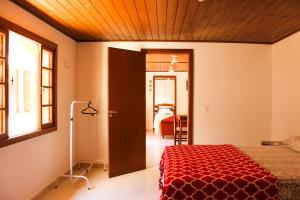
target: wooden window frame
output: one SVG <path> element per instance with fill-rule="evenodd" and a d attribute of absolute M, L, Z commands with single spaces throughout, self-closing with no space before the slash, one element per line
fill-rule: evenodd
<path fill-rule="evenodd" d="M 53 54 L 53 58 L 52 73 L 52 86 L 53 90 L 52 97 L 52 104 L 53 108 L 52 113 L 52 123 L 42 125 L 42 121 L 40 121 L 40 130 L 35 131 L 30 133 L 14 137 L 9 137 L 8 132 L 8 119 L 9 103 L 8 99 L 9 95 L 8 87 L 6 87 L 5 95 L 6 105 L 6 133 L 0 135 L 0 148 L 23 141 L 36 137 L 47 134 L 52 132 L 57 131 L 57 63 L 58 45 L 32 32 L 1 17 L 0 18 L 0 29 L 7 32 L 6 43 L 6 55 L 8 55 L 9 47 L 9 36 L 8 31 L 12 31 L 25 37 L 35 41 L 41 44 L 41 55 L 42 53 L 42 49 L 50 50 Z M 8 63 L 8 56 L 6 56 L 5 70 L 6 76 L 6 84 L 8 80 L 8 72 L 9 68 Z M 40 115 L 42 115 L 42 99 L 40 101 L 41 108 Z M 42 80 L 42 62 L 40 66 L 41 72 L 41 82 Z M 42 120 L 42 116 L 40 116 L 40 120 Z M 40 85 L 42 87 L 42 81 Z M 42 93 L 41 96 L 42 97 Z"/>
<path fill-rule="evenodd" d="M 43 64 L 43 50 L 45 50 L 52 53 L 52 57 L 53 61 L 55 61 L 55 54 L 56 50 L 44 45 L 41 45 L 41 89 L 45 88 L 52 89 L 52 93 L 51 96 L 52 97 L 51 102 L 50 104 L 43 104 L 43 102 L 42 91 L 40 96 L 41 100 L 40 119 L 41 128 L 44 129 L 50 128 L 54 126 L 55 126 L 56 122 L 56 113 L 56 97 L 55 99 L 56 93 L 55 95 L 56 87 L 56 66 L 55 62 L 52 63 L 52 68 L 49 68 L 43 67 L 42 62 Z M 52 122 L 44 124 L 43 123 L 43 115 L 42 111 L 43 107 L 52 107 Z M 43 83 L 43 68 L 52 72 L 51 79 L 51 86 L 44 86 Z"/>
<path fill-rule="evenodd" d="M 0 25 L 0 29 L 5 35 L 5 55 L 4 57 L 1 57 L 1 59 L 4 59 L 5 65 L 4 67 L 5 73 L 4 72 L 5 79 L 3 83 L 0 83 L 3 85 L 4 83 L 5 91 L 5 107 L 0 109 L 5 111 L 5 133 L 1 134 L 0 135 L 0 140 L 6 140 L 8 137 L 8 106 L 9 108 L 8 99 L 9 101 L 8 94 L 8 56 L 9 34 L 7 29 L 3 28 Z"/>

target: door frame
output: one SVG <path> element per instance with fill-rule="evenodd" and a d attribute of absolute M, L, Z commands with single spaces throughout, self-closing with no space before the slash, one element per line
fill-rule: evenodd
<path fill-rule="evenodd" d="M 153 123 L 154 121 L 155 113 L 154 109 L 155 105 L 155 81 L 157 80 L 166 79 L 170 79 L 174 80 L 174 100 L 175 110 L 175 114 L 176 116 L 177 104 L 177 77 L 173 75 L 168 76 L 168 75 L 157 75 L 153 76 L 153 103 L 152 107 L 153 113 Z M 166 101 L 165 103 L 167 103 Z"/>
<path fill-rule="evenodd" d="M 158 53 L 162 54 L 167 53 L 185 53 L 189 54 L 189 59 L 188 78 L 188 119 L 189 117 L 188 124 L 188 131 L 189 129 L 188 136 L 188 144 L 191 145 L 194 143 L 194 137 L 193 139 L 194 133 L 194 125 L 194 118 L 193 114 L 194 110 L 194 101 L 193 103 L 194 95 L 194 80 L 193 82 L 194 73 L 193 68 L 194 70 L 194 50 L 192 49 L 164 49 L 148 48 L 144 48 L 140 50 L 143 52 L 145 52 L 145 54 L 154 53 Z"/>

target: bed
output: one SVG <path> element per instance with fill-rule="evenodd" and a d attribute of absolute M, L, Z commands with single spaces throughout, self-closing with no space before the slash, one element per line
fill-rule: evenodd
<path fill-rule="evenodd" d="M 279 146 L 245 147 L 236 147 L 232 145 L 183 145 L 166 147 L 160 163 L 160 188 L 162 191 L 161 200 L 174 199 L 214 199 L 218 200 L 233 199 L 261 199 L 300 200 L 300 139 L 298 140 L 299 146 L 295 149 L 287 145 Z"/>
<path fill-rule="evenodd" d="M 174 113 L 176 113 L 176 108 L 174 104 L 159 104 L 154 106 L 154 130 L 157 135 L 161 135 L 163 138 L 167 135 L 172 136 L 174 135 Z"/>

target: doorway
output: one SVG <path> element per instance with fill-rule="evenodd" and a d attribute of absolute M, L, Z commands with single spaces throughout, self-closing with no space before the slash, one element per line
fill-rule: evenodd
<path fill-rule="evenodd" d="M 176 103 L 163 103 L 158 106 L 164 106 L 177 115 L 181 114 L 179 102 L 178 95 L 186 97 L 186 102 L 180 104 L 186 106 L 187 119 L 186 126 L 188 130 L 186 135 L 187 139 L 186 144 L 193 144 L 193 50 L 189 49 L 143 49 L 140 51 L 112 48 L 108 48 L 108 93 L 109 111 L 108 118 L 109 132 L 108 137 L 109 149 L 108 177 L 112 177 L 144 169 L 147 167 L 158 166 L 161 156 L 163 150 L 166 145 L 173 145 L 172 135 L 164 140 L 158 139 L 162 142 L 159 148 L 148 151 L 149 142 L 153 142 L 156 144 L 155 140 L 146 140 L 146 124 L 149 120 L 152 125 L 151 130 L 153 134 L 153 112 L 156 106 L 153 106 L 153 77 L 156 72 L 156 76 L 174 76 L 179 73 L 185 73 L 179 84 L 179 78 L 176 76 L 176 87 L 182 87 L 186 93 L 180 93 L 176 91 Z M 156 57 L 157 54 L 166 59 L 158 63 L 149 61 L 146 57 L 152 56 Z M 160 71 L 151 71 L 152 75 L 151 80 L 147 78 L 147 71 L 160 69 Z M 152 155 L 156 158 L 149 164 L 146 160 L 150 157 L 147 155 Z M 146 104 L 146 98 L 151 100 L 151 104 Z M 150 111 L 146 108 L 150 107 Z M 181 58 L 185 59 L 183 62 Z"/>
<path fill-rule="evenodd" d="M 168 105 L 162 105 L 165 104 L 169 104 L 173 106 L 174 106 L 174 111 L 176 114 L 176 109 L 175 109 L 177 106 L 176 101 L 177 103 L 177 77 L 175 76 L 170 76 L 164 75 L 166 76 L 160 76 L 154 75 L 153 78 L 153 107 L 152 105 L 153 111 L 153 121 L 155 125 L 155 116 L 159 109 L 158 105 L 165 106 L 165 107 Z M 159 127 L 154 125 L 154 129 Z M 155 131 L 158 132 L 158 130 Z"/>
<path fill-rule="evenodd" d="M 166 146 L 174 145 L 174 123 L 179 116 L 186 116 L 188 119 L 186 126 L 187 130 L 186 139 L 182 144 L 193 144 L 193 84 L 192 80 L 193 74 L 193 50 L 189 49 L 143 49 L 146 55 L 146 136 L 146 166 L 151 167 L 158 166 L 163 151 Z"/>

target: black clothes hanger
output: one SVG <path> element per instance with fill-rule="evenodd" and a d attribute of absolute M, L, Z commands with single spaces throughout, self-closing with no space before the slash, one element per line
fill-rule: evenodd
<path fill-rule="evenodd" d="M 89 101 L 88 106 L 82 110 L 81 109 L 81 114 L 89 114 L 93 116 L 94 115 L 99 113 L 99 111 L 91 106 L 91 101 Z"/>

